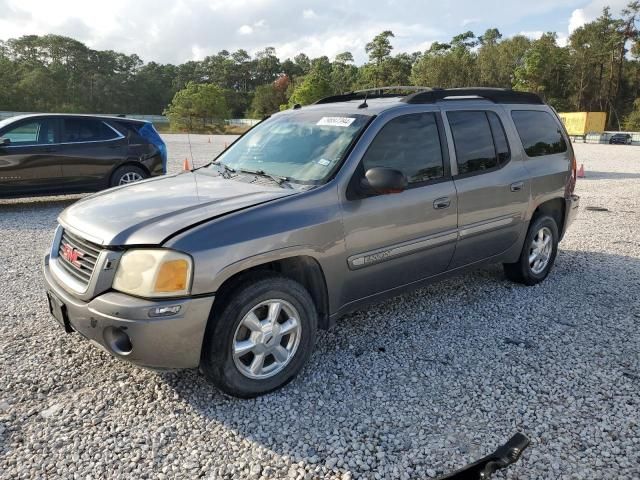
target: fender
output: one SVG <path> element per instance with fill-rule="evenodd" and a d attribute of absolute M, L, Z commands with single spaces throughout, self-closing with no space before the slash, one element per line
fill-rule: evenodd
<path fill-rule="evenodd" d="M 213 285 L 214 287 L 213 291 L 216 292 L 222 284 L 233 276 L 244 271 L 275 261 L 302 256 L 310 257 L 316 261 L 324 272 L 323 262 L 322 261 L 323 253 L 309 245 L 297 245 L 264 252 L 242 259 L 226 266 L 217 273 L 214 277 Z"/>

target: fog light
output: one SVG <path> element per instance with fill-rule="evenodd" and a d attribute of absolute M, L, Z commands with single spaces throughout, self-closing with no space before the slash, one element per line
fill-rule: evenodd
<path fill-rule="evenodd" d="M 131 353 L 132 349 L 132 344 L 130 338 L 122 328 L 108 327 L 104 331 L 104 340 L 108 347 L 115 353 L 121 355 L 127 355 Z"/>
<path fill-rule="evenodd" d="M 149 317 L 160 317 L 171 316 L 177 314 L 181 309 L 181 305 L 174 305 L 172 306 L 165 306 L 155 307 L 150 309 L 148 313 Z"/>

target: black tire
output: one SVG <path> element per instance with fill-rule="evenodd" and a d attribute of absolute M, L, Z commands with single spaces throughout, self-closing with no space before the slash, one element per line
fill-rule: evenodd
<path fill-rule="evenodd" d="M 229 294 L 217 299 L 211 314 L 205 335 L 201 363 L 201 368 L 206 377 L 223 392 L 236 397 L 245 398 L 252 398 L 268 393 L 285 385 L 297 375 L 310 356 L 315 344 L 317 325 L 317 312 L 311 296 L 305 288 L 296 281 L 276 274 L 265 273 L 256 275 L 251 275 L 236 285 Z M 262 302 L 276 299 L 289 303 L 298 312 L 300 325 L 299 341 L 293 355 L 281 371 L 267 378 L 259 379 L 250 378 L 241 372 L 233 357 L 233 347 L 237 330 L 244 317 Z"/>
<path fill-rule="evenodd" d="M 143 168 L 133 165 L 125 165 L 115 170 L 111 177 L 110 183 L 110 187 L 119 186 L 121 181 L 125 176 L 130 175 L 136 175 L 140 177 L 140 180 L 147 178 L 148 176 L 147 172 Z"/>
<path fill-rule="evenodd" d="M 503 264 L 506 277 L 512 281 L 530 286 L 535 285 L 543 281 L 548 275 L 554 263 L 557 253 L 557 249 L 559 238 L 558 227 L 554 218 L 547 216 L 542 216 L 534 218 L 528 230 L 519 260 L 515 263 Z M 551 252 L 546 266 L 539 272 L 534 271 L 529 261 L 529 257 L 534 239 L 541 230 L 546 228 L 550 232 L 552 237 L 551 244 Z"/>

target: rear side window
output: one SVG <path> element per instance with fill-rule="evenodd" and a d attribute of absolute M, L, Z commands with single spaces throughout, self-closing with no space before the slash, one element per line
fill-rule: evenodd
<path fill-rule="evenodd" d="M 63 137 L 63 142 L 68 143 L 113 140 L 119 136 L 116 132 L 102 121 L 92 119 L 74 118 L 64 119 Z"/>
<path fill-rule="evenodd" d="M 497 114 L 493 112 L 486 112 L 489 120 L 499 165 L 503 165 L 510 160 L 510 151 L 504 128 Z"/>
<path fill-rule="evenodd" d="M 527 156 L 534 157 L 562 153 L 567 150 L 567 145 L 562 135 L 560 126 L 549 113 L 544 111 L 524 110 L 511 112 L 513 120 Z"/>
<path fill-rule="evenodd" d="M 420 113 L 401 116 L 390 120 L 381 130 L 373 140 L 363 159 L 363 166 L 365 170 L 375 167 L 383 167 L 392 168 L 403 172 L 410 184 L 416 184 L 445 176 L 442 151 L 436 118 L 434 113 Z"/>
<path fill-rule="evenodd" d="M 455 148 L 459 175 L 475 173 L 497 168 L 508 162 L 510 158 L 510 152 L 503 126 L 499 118 L 494 112 L 476 111 L 449 111 L 447 116 L 452 132 Z"/>

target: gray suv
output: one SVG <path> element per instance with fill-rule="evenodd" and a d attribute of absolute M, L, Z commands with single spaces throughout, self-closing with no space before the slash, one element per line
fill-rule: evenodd
<path fill-rule="evenodd" d="M 68 332 L 77 332 L 118 358 L 155 369 L 198 368 L 225 393 L 250 398 L 283 386 L 297 374 L 311 354 L 318 328 L 326 329 L 346 312 L 480 264 L 502 262 L 507 278 L 531 286 L 545 279 L 554 263 L 558 244 L 578 210 L 579 198 L 573 194 L 577 166 L 568 136 L 555 112 L 534 94 L 497 89 L 438 89 L 398 87 L 335 96 L 273 115 L 245 134 L 207 166 L 191 171 L 107 190 L 77 202 L 61 213 L 50 253 L 44 259 L 44 273 L 51 313 Z"/>

